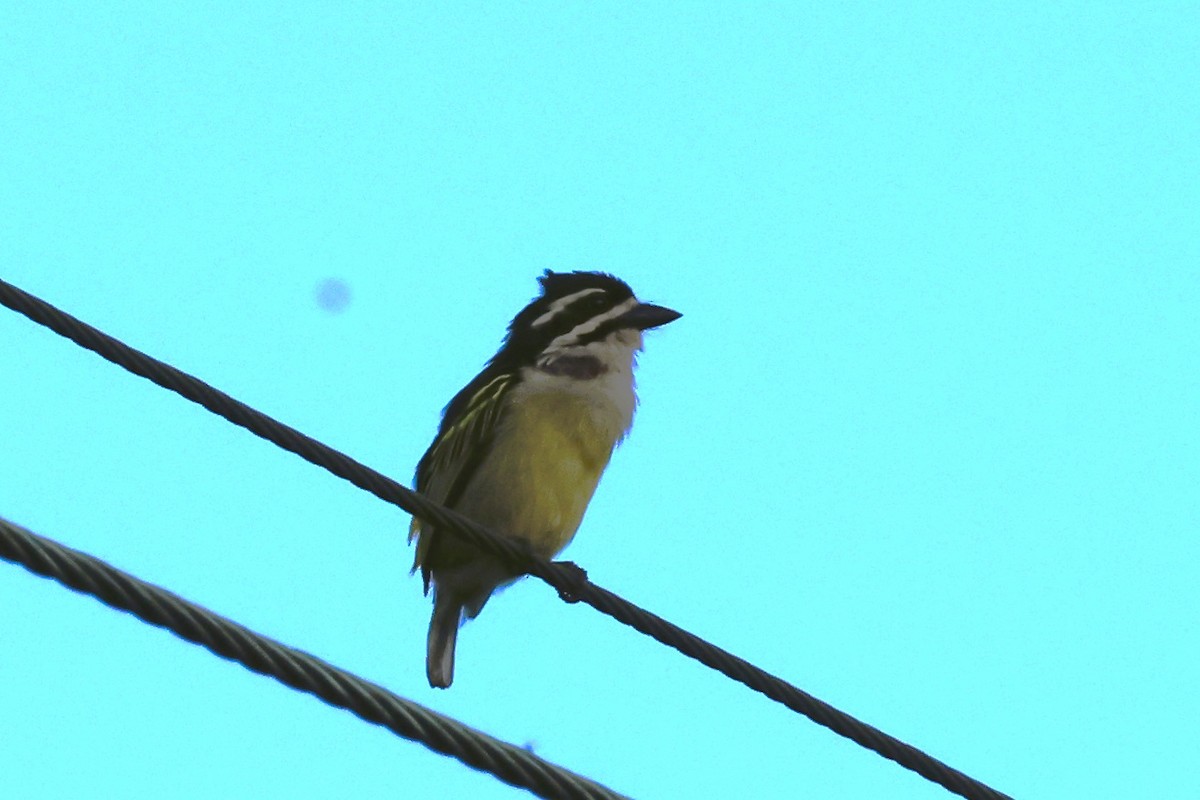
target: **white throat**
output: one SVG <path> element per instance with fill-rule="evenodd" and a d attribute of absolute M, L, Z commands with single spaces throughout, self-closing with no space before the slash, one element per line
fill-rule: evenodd
<path fill-rule="evenodd" d="M 594 421 L 611 435 L 614 443 L 623 439 L 631 428 L 637 401 L 634 376 L 637 352 L 643 348 L 643 337 L 641 331 L 623 328 L 601 340 L 582 345 L 573 345 L 549 351 L 540 357 L 537 366 L 522 369 L 522 388 L 532 392 L 563 392 L 572 394 L 587 403 Z M 593 362 L 596 373 L 593 377 L 581 377 L 556 368 L 556 363 L 573 358 Z"/>

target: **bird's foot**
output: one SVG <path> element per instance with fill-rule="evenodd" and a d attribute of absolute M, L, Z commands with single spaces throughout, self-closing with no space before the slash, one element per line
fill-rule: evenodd
<path fill-rule="evenodd" d="M 557 588 L 561 599 L 569 603 L 576 603 L 580 601 L 589 582 L 586 570 L 569 561 L 555 561 L 554 563 L 565 582 Z"/>

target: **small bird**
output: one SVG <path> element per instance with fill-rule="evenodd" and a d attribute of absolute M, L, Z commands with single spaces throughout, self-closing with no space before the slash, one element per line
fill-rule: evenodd
<path fill-rule="evenodd" d="M 643 346 L 643 331 L 669 323 L 682 315 L 671 309 L 639 301 L 625 282 L 604 272 L 546 272 L 538 279 L 542 292 L 513 318 L 501 347 L 481 371 L 445 407 L 437 435 L 417 466 L 416 491 L 504 536 L 523 541 L 539 556 L 552 559 L 571 541 L 613 451 L 631 429 L 636 402 L 633 372 L 637 353 Z M 413 571 L 421 570 L 426 595 L 432 587 L 434 604 L 427 640 L 427 677 L 432 688 L 447 688 L 452 684 L 456 637 L 461 623 L 478 615 L 493 592 L 520 577 L 510 567 L 415 517 L 408 538 L 417 542 Z"/>

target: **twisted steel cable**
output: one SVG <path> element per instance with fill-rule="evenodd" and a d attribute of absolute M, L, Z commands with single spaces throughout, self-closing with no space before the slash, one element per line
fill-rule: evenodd
<path fill-rule="evenodd" d="M 278 643 L 161 588 L 145 582 L 94 557 L 69 548 L 0 518 L 0 557 L 19 564 L 34 573 L 53 580 L 205 648 L 215 654 L 352 713 L 365 720 L 492 775 L 509 784 L 529 790 L 540 797 L 586 800 L 614 800 L 624 797 L 596 783 L 392 693 L 309 654 Z"/>
<path fill-rule="evenodd" d="M 568 602 L 583 602 L 872 751 L 969 800 L 1012 800 L 1003 794 L 898 739 L 823 702 L 778 677 L 590 582 L 585 572 L 573 564 L 542 560 L 513 540 L 498 536 L 452 511 L 431 502 L 420 495 L 355 460 L 246 405 L 194 377 L 139 351 L 0 279 L 0 303 L 114 363 L 185 398 L 422 519 L 454 533 L 481 550 L 495 556 L 548 583 Z"/>

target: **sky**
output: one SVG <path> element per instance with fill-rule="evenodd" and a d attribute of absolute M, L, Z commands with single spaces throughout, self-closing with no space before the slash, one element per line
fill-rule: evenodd
<path fill-rule="evenodd" d="M 545 268 L 608 270 L 684 317 L 647 337 L 638 376 L 641 405 L 631 438 L 615 455 L 567 557 L 597 582 L 1016 798 L 1183 797 L 1195 792 L 1200 731 L 1200 536 L 1200 11 L 1191 3 L 150 3 L 0 3 L 0 277 L 407 484 L 436 428 L 440 409 L 484 364 Z M 151 582 L 634 797 L 943 798 L 948 792 L 530 579 L 507 590 L 461 632 L 455 686 L 431 691 L 422 664 L 430 605 L 410 569 L 406 514 L 0 308 L 0 515 Z M 0 570 L 0 771 L 13 798 L 518 797 L 527 795 L 5 562 Z"/>

